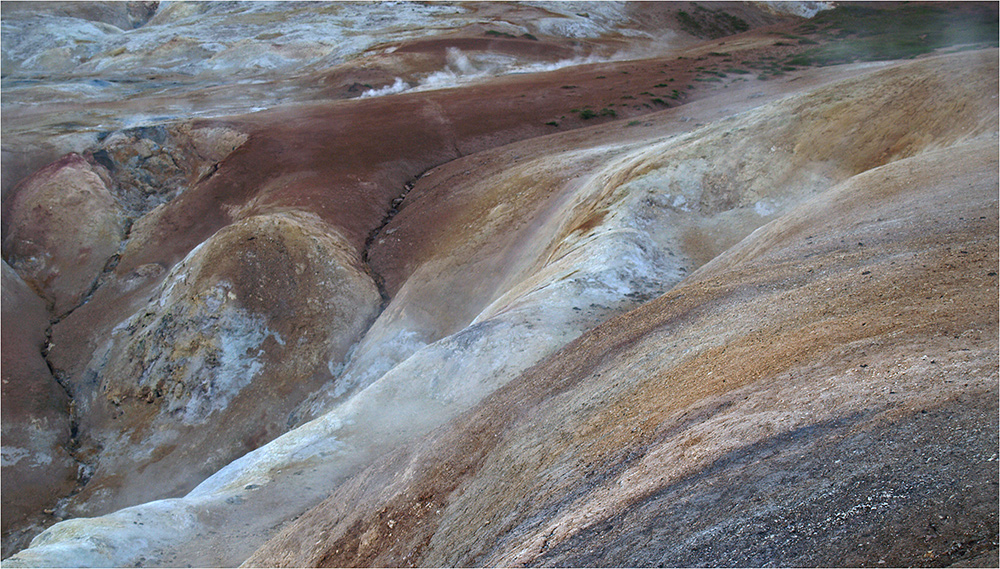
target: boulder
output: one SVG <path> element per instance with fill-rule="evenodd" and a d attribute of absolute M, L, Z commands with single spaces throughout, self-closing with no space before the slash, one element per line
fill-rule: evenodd
<path fill-rule="evenodd" d="M 378 313 L 381 301 L 378 289 L 359 262 L 357 253 L 336 230 L 308 213 L 286 212 L 254 216 L 220 230 L 170 271 L 147 304 L 118 324 L 93 354 L 83 373 L 70 379 L 96 471 L 86 488 L 72 500 L 71 511 L 91 515 L 149 500 L 181 495 L 230 461 L 267 442 L 286 430 L 290 409 L 308 393 L 335 378 L 335 371 Z"/>
<path fill-rule="evenodd" d="M 56 316 L 61 316 L 77 307 L 93 289 L 98 278 L 117 252 L 126 232 L 126 223 L 110 190 L 110 181 L 104 168 L 90 163 L 79 154 L 70 154 L 38 171 L 9 193 L 3 203 L 3 258 L 29 285 L 46 299 Z"/>

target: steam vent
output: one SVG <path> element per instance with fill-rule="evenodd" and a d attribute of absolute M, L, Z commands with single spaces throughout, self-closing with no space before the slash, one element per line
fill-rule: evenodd
<path fill-rule="evenodd" d="M 2 567 L 998 567 L 1000 132 L 998 2 L 131 2 L 4 2 L 2 6 Z"/>

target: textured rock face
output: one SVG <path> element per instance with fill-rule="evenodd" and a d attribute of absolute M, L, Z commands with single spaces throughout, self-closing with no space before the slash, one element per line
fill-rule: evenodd
<path fill-rule="evenodd" d="M 997 188 L 994 141 L 930 153 L 858 176 L 776 220 L 654 302 L 600 326 L 495 394 L 455 423 L 364 472 L 250 559 L 250 566 L 584 565 L 799 564 L 860 563 L 875 556 L 891 565 L 909 564 L 914 547 L 926 548 L 939 562 L 990 550 L 996 537 L 996 428 L 982 421 L 996 414 L 995 294 Z M 972 469 L 959 502 L 941 503 L 936 488 L 964 469 Z M 902 314 L 934 314 L 923 328 L 900 324 Z M 941 521 L 958 517 L 973 524 L 962 528 Z M 936 434 L 918 435 L 924 420 Z M 961 205 L 940 200 L 962 193 Z"/>
<path fill-rule="evenodd" d="M 59 497 L 67 494 L 76 486 L 77 466 L 65 449 L 70 441 L 69 399 L 54 379 L 42 355 L 49 318 L 43 302 L 7 264 L 2 265 L 2 316 L 3 320 L 2 385 L 2 485 L 3 530 L 6 548 L 9 544 L 25 545 L 45 517 L 43 510 L 51 510 Z"/>
<path fill-rule="evenodd" d="M 167 203 L 199 180 L 212 174 L 223 159 L 247 140 L 246 134 L 230 129 L 215 127 L 198 128 L 186 123 L 174 126 L 139 127 L 118 131 L 106 137 L 92 154 L 94 161 L 104 165 L 109 172 L 117 200 L 131 214 L 137 217 L 148 212 L 158 205 Z"/>
<path fill-rule="evenodd" d="M 44 169 L 10 193 L 4 201 L 3 254 L 11 266 L 51 303 L 55 314 L 61 315 L 74 308 L 90 293 L 107 262 L 116 252 L 124 236 L 125 224 L 119 208 L 109 189 L 110 182 L 106 171 L 77 155 L 70 155 Z"/>
<path fill-rule="evenodd" d="M 23 14 L 43 18 L 63 18 L 69 20 L 81 20 L 109 24 L 123 30 L 136 28 L 146 23 L 156 12 L 159 2 L 151 1 L 103 2 L 47 2 L 43 4 L 13 1 L 4 6 L 5 14 Z"/>
<path fill-rule="evenodd" d="M 99 465 L 84 492 L 73 499 L 79 512 L 101 512 L 150 499 L 183 493 L 233 459 L 284 432 L 291 405 L 327 381 L 377 314 L 381 300 L 376 286 L 360 266 L 355 252 L 336 230 L 306 214 L 290 212 L 251 217 L 220 230 L 170 271 L 149 302 L 113 329 L 106 344 L 96 351 L 73 388 L 81 418 L 81 428 L 100 450 Z"/>
<path fill-rule="evenodd" d="M 684 163 L 653 143 L 627 159 L 617 158 L 601 180 L 606 190 L 626 188 L 644 201 L 642 220 L 655 211 L 647 189 L 674 193 L 681 182 L 701 216 L 699 240 L 680 243 L 694 253 L 727 250 L 663 297 L 597 328 L 497 392 L 469 414 L 361 473 L 250 559 L 248 565 L 575 565 L 804 564 L 859 563 L 877 556 L 891 564 L 912 564 L 915 547 L 942 562 L 995 549 L 996 497 L 995 428 L 981 423 L 996 410 L 995 339 L 996 141 L 985 121 L 997 111 L 986 102 L 942 139 L 961 140 L 987 135 L 986 141 L 935 153 L 925 142 L 906 147 L 880 137 L 882 143 L 914 158 L 874 169 L 827 190 L 836 178 L 858 171 L 854 164 L 889 160 L 880 146 L 867 146 L 848 130 L 825 142 L 852 152 L 823 155 L 830 178 L 810 186 L 795 178 L 786 195 L 776 191 L 795 165 L 816 160 L 809 147 L 797 146 L 755 185 L 714 185 L 711 162 L 687 177 L 656 165 Z M 818 115 L 850 121 L 848 114 L 882 106 L 876 100 L 939 72 L 940 61 L 906 66 L 836 85 L 707 127 L 691 141 L 673 139 L 663 146 L 707 158 L 721 145 L 710 133 L 748 132 L 739 155 L 751 169 L 777 140 L 794 141 L 804 121 L 814 131 Z M 938 118 L 956 99 L 973 99 L 983 60 L 952 58 L 947 63 L 964 81 L 943 80 L 934 98 L 914 91 L 914 104 L 941 106 L 925 115 Z M 760 216 L 760 197 L 788 212 L 731 249 L 727 242 L 749 214 Z M 963 468 L 973 469 L 964 504 L 942 506 L 936 490 Z M 932 449 L 912 440 L 924 412 L 935 413 L 946 440 Z M 923 533 L 897 531 L 939 516 L 964 518 L 961 524 Z M 707 231 L 721 212 L 731 228 L 724 233 Z M 891 116 L 864 133 L 893 132 Z M 615 213 L 626 218 L 628 199 L 619 198 Z M 518 356 L 513 333 L 505 364 Z M 676 527 L 658 534 L 650 547 L 649 528 Z M 888 529 L 861 537 L 857 533 L 873 525 Z M 416 270 L 413 284 L 435 284 Z M 926 467 L 944 459 L 940 452 L 956 452 L 945 465 Z M 545 289 L 535 276 L 523 290 Z M 809 109 L 788 122 L 788 108 Z M 596 266 L 613 267 L 615 262 L 599 256 Z M 885 435 L 888 448 L 867 442 Z M 719 151 L 714 160 L 729 161 L 732 154 Z M 917 125 L 905 138 L 920 140 Z M 406 209 L 394 222 L 406 227 Z M 577 258 L 578 275 L 589 264 Z"/>
<path fill-rule="evenodd" d="M 169 3 L 135 30 L 94 23 L 125 6 L 4 10 L 4 163 L 20 171 L 4 181 L 4 566 L 877 565 L 997 564 L 997 168 L 998 52 L 979 43 L 919 58 L 810 68 L 794 60 L 854 48 L 861 39 L 838 29 L 877 17 L 922 18 L 945 8 L 904 6 L 848 7 L 810 22 L 776 12 L 815 14 L 813 5 L 557 3 L 397 4 Z M 946 19 L 996 28 L 995 6 L 957 5 Z M 77 149 L 43 169 L 35 160 Z M 46 37 L 62 56 L 32 47 Z"/>

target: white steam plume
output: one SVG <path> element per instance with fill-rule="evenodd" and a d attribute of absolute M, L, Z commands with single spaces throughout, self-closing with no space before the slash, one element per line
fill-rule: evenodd
<path fill-rule="evenodd" d="M 364 98 L 377 97 L 386 95 L 390 95 L 403 92 L 411 88 L 410 84 L 396 76 L 395 81 L 392 85 L 388 85 L 378 89 L 370 89 L 363 92 L 360 96 L 360 98 Z"/>
<path fill-rule="evenodd" d="M 579 57 L 552 62 L 542 62 L 518 64 L 514 58 L 507 56 L 498 56 L 494 54 L 476 57 L 471 57 L 457 48 L 447 48 L 446 57 L 446 64 L 444 68 L 429 74 L 419 80 L 416 86 L 412 86 L 401 78 L 397 77 L 394 83 L 377 89 L 370 89 L 362 93 L 361 98 L 365 98 L 396 94 L 408 91 L 425 91 L 451 88 L 490 78 L 511 74 L 519 74 L 547 72 L 573 66 L 630 59 L 624 54 L 608 57 L 600 57 L 593 55 L 586 57 Z"/>

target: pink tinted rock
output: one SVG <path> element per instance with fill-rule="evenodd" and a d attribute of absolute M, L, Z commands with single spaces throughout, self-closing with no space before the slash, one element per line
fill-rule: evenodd
<path fill-rule="evenodd" d="M 70 440 L 69 400 L 50 372 L 42 355 L 48 318 L 43 302 L 7 264 L 3 262 L 2 271 L 2 372 L 2 462 L 2 528 L 4 557 L 10 554 L 12 549 L 23 547 L 49 518 L 42 512 L 72 490 L 76 480 L 76 464 L 65 449 Z"/>
<path fill-rule="evenodd" d="M 117 204 L 109 189 L 107 174 L 101 167 L 92 165 L 79 155 L 69 154 L 37 172 L 8 194 L 3 203 L 3 257 L 28 285 L 44 297 L 57 316 L 74 309 L 89 292 L 108 261 L 116 252 L 125 232 L 125 224 Z"/>

